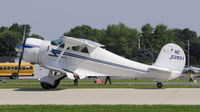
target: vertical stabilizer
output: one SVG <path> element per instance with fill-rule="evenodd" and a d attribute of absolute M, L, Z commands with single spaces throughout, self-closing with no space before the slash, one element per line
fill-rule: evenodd
<path fill-rule="evenodd" d="M 183 50 L 181 47 L 175 44 L 171 43 L 170 43 L 168 44 L 167 44 L 162 48 L 156 61 L 154 65 L 155 66 L 168 68 L 172 70 L 178 71 L 181 74 L 184 68 L 186 60 L 184 51 Z"/>

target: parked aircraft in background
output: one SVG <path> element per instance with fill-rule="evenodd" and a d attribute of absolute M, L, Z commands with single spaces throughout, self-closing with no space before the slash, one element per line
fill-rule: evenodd
<path fill-rule="evenodd" d="M 191 66 L 189 67 L 184 68 L 183 72 L 186 73 L 200 73 L 200 68 Z"/>
<path fill-rule="evenodd" d="M 151 79 L 157 82 L 157 87 L 160 88 L 162 87 L 162 83 L 159 81 L 165 81 L 176 78 L 181 75 L 185 65 L 185 56 L 184 52 L 181 47 L 175 44 L 167 44 L 162 48 L 160 53 L 156 61 L 153 65 L 148 65 L 136 62 L 122 57 L 110 52 L 103 48 L 101 48 L 105 46 L 104 45 L 88 40 L 84 39 L 61 36 L 61 38 L 53 41 L 42 40 L 33 38 L 28 38 L 22 42 L 23 44 L 16 46 L 16 51 L 21 53 L 19 63 L 19 67 L 21 66 L 21 62 L 22 58 L 26 61 L 33 64 L 37 64 L 50 70 L 49 75 L 40 79 L 41 85 L 44 89 L 48 89 L 55 88 L 59 85 L 60 81 L 61 80 L 66 77 L 73 80 L 82 79 L 86 78 L 88 76 L 129 76 L 137 78 L 144 78 Z"/>

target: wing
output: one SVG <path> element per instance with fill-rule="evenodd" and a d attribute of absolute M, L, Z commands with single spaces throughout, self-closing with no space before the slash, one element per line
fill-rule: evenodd
<path fill-rule="evenodd" d="M 81 69 L 77 68 L 77 69 L 73 71 L 73 73 L 78 74 L 80 78 L 84 78 L 88 76 L 110 76 L 107 74 L 103 74 L 91 71 L 83 69 Z"/>
<path fill-rule="evenodd" d="M 72 46 L 85 45 L 93 48 L 98 47 L 103 47 L 105 46 L 101 44 L 90 40 L 84 39 L 75 38 L 64 36 L 60 37 L 64 40 L 65 45 L 69 46 L 68 47 Z"/>
<path fill-rule="evenodd" d="M 42 66 L 50 70 L 62 73 L 67 75 L 68 78 L 74 80 L 74 75 L 77 74 L 81 80 L 82 79 L 83 79 L 87 77 L 88 76 L 109 76 L 106 74 L 102 74 L 87 70 L 76 68 L 78 69 L 70 70 L 66 69 L 61 67 L 59 64 L 53 63 L 47 63 L 49 64 L 44 64 L 46 65 Z"/>

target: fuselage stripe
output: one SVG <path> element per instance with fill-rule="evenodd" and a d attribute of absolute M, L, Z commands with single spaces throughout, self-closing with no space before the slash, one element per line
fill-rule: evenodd
<path fill-rule="evenodd" d="M 77 58 L 91 61 L 100 63 L 113 66 L 117 67 L 124 68 L 132 70 L 135 70 L 141 72 L 148 72 L 146 70 L 136 69 L 138 68 L 129 67 L 127 66 L 114 63 L 101 60 L 93 58 L 88 57 L 75 54 L 67 52 L 64 52 L 63 55 Z M 50 51 L 54 54 L 49 54 L 49 56 L 58 57 L 58 56 L 56 55 L 61 53 L 61 51 L 53 49 Z"/>

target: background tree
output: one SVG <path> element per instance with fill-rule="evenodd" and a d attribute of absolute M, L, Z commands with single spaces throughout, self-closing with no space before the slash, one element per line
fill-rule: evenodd
<path fill-rule="evenodd" d="M 45 39 L 41 36 L 37 34 L 33 34 L 29 37 L 34 38 L 40 39 L 44 40 Z"/>
<path fill-rule="evenodd" d="M 26 29 L 25 36 L 26 38 L 30 36 L 31 29 L 30 25 L 26 24 L 20 25 L 16 23 L 13 24 L 13 25 L 9 27 L 9 31 L 10 30 L 14 32 L 19 32 L 21 36 L 20 39 L 22 40 L 23 35 L 25 27 L 26 25 Z"/>
<path fill-rule="evenodd" d="M 187 41 L 191 42 L 190 43 L 190 64 L 198 64 L 200 61 L 197 55 L 198 54 L 200 54 L 199 50 L 197 49 L 199 48 L 198 45 L 200 45 L 200 38 L 198 37 L 196 32 L 191 30 L 187 28 L 186 28 L 182 30 L 180 29 L 173 29 L 173 31 L 175 35 L 174 34 L 174 39 L 175 43 L 181 46 L 185 52 L 186 54 L 186 59 L 188 59 L 188 46 Z M 187 65 L 187 60 L 186 63 Z"/>
<path fill-rule="evenodd" d="M 20 25 L 16 23 L 15 23 L 9 27 L 5 27 L 5 26 L 0 27 L 0 49 L 1 47 L 0 52 L 0 56 L 16 56 L 17 53 L 16 53 L 15 49 L 16 45 L 21 44 L 25 26 L 26 26 L 26 29 L 25 38 L 27 38 L 29 37 L 42 39 L 44 38 L 36 34 L 32 34 L 30 37 L 30 33 L 31 29 L 30 25 L 26 24 Z"/>
<path fill-rule="evenodd" d="M 122 23 L 118 24 L 109 25 L 104 29 L 99 29 L 93 28 L 87 25 L 78 26 L 73 28 L 68 32 L 64 33 L 65 36 L 69 36 L 77 38 L 83 38 L 95 41 L 105 45 L 107 50 L 108 50 L 124 57 L 137 61 L 150 64 L 154 63 L 161 49 L 165 44 L 170 43 L 174 43 L 179 45 L 182 47 L 186 54 L 188 53 L 187 48 L 187 41 L 190 40 L 190 65 L 200 64 L 200 38 L 195 31 L 193 31 L 187 28 L 183 29 L 169 29 L 166 25 L 162 24 L 156 25 L 154 28 L 150 23 L 143 25 L 140 33 L 137 29 L 131 28 Z M 9 27 L 4 26 L 0 27 L 0 56 L 16 56 L 15 47 L 17 44 L 21 44 L 23 32 L 26 25 L 26 33 L 25 38 L 30 37 L 34 38 L 45 39 L 43 37 L 37 34 L 31 34 L 30 36 L 31 29 L 30 25 L 26 24 L 22 25 L 15 23 Z M 140 49 L 138 49 L 138 40 L 140 37 Z"/>
<path fill-rule="evenodd" d="M 0 56 L 16 56 L 15 46 L 19 43 L 20 43 L 20 34 L 17 32 L 10 31 L 8 30 L 4 30 L 4 31 L 0 33 Z"/>

